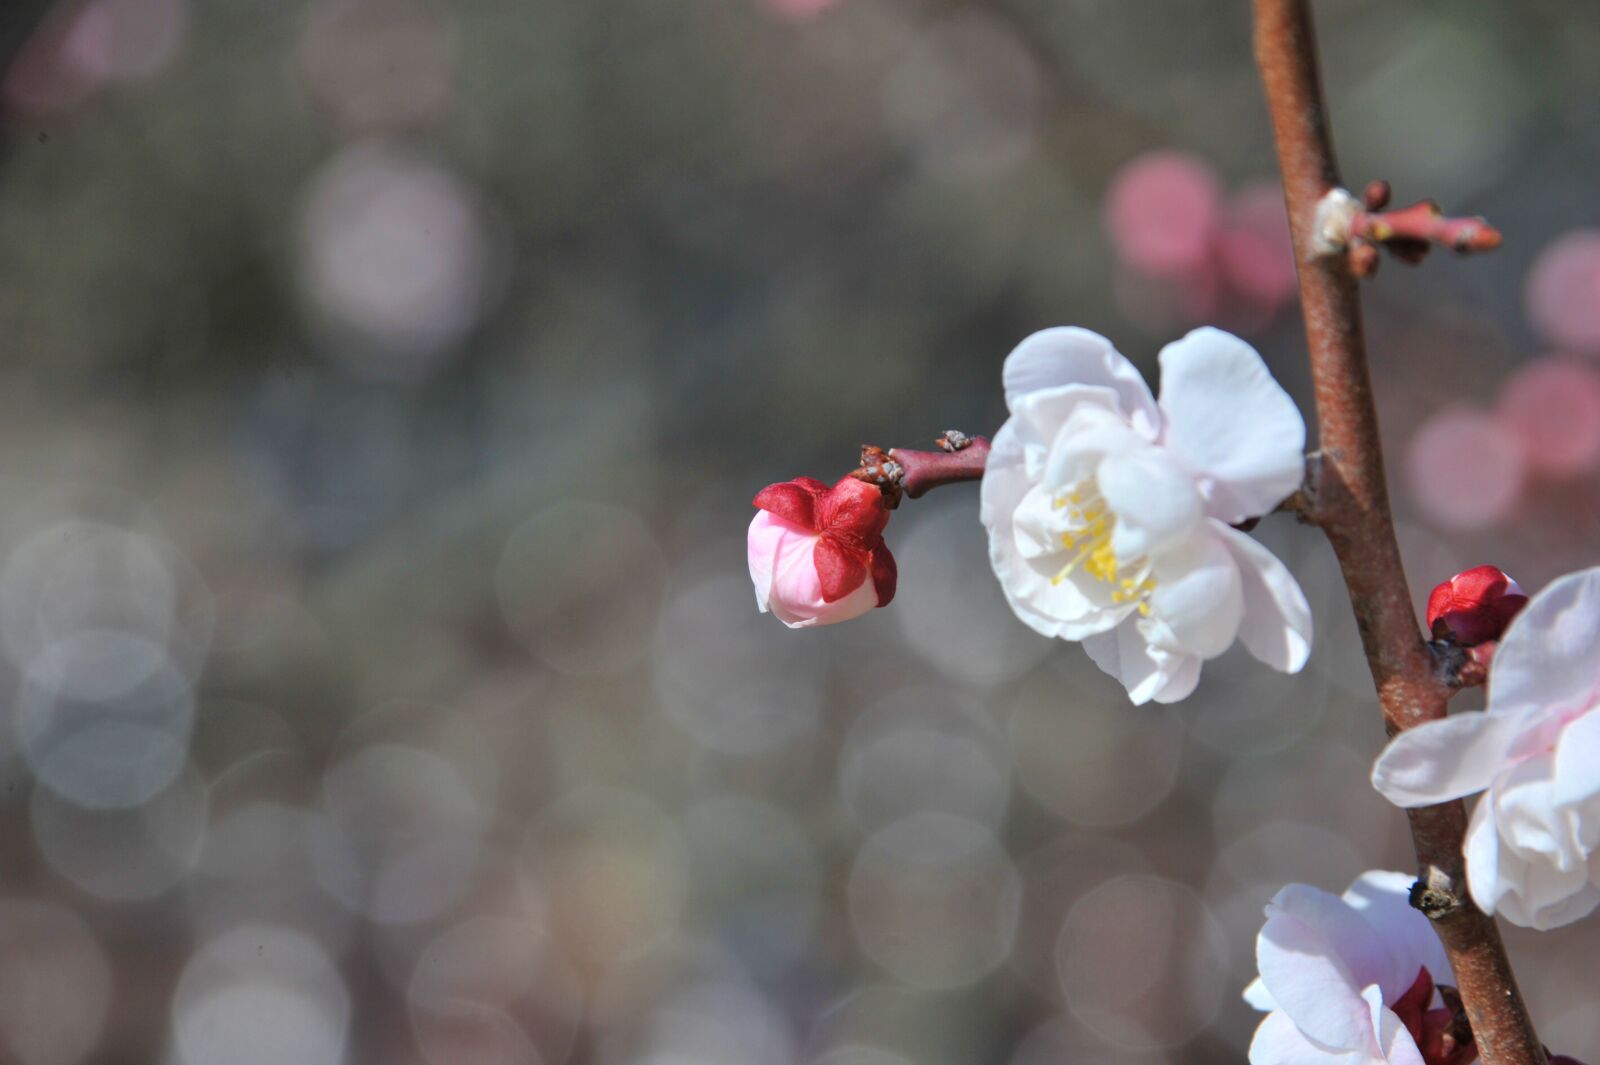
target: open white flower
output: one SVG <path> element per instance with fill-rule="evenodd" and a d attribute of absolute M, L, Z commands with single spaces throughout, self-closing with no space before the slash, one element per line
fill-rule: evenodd
<path fill-rule="evenodd" d="M 1136 368 L 1104 338 L 1083 328 L 1048 329 L 1026 338 L 1005 361 L 1003 377 L 1010 418 L 995 436 L 981 489 L 981 519 L 989 532 L 990 560 L 1009 602 L 1021 620 L 1044 635 L 1082 641 L 1091 659 L 1123 683 L 1135 703 L 1178 701 L 1194 691 L 1203 661 L 1221 655 L 1238 637 L 1259 660 L 1286 673 L 1302 669 L 1309 651 L 1312 618 L 1302 591 L 1281 561 L 1231 524 L 1265 514 L 1302 483 L 1306 426 L 1295 405 L 1248 343 L 1217 329 L 1200 328 L 1161 351 L 1162 391 L 1157 404 Z"/>
<path fill-rule="evenodd" d="M 1570 923 L 1590 913 L 1600 902 L 1600 634 L 1600 567 L 1561 577 L 1534 597 L 1511 624 L 1489 664 L 1487 711 L 1458 714 L 1412 728 L 1396 736 L 1374 765 L 1373 785 L 1392 802 L 1405 807 L 1432 805 L 1488 789 L 1476 804 L 1465 843 L 1468 884 L 1473 899 L 1486 913 L 1500 913 L 1513 923 L 1542 930 Z"/>
<path fill-rule="evenodd" d="M 1360 876 L 1341 897 L 1304 884 L 1287 884 L 1266 907 L 1267 920 L 1257 939 L 1258 978 L 1243 992 L 1247 1003 L 1269 1013 L 1259 1026 L 1249 1051 L 1250 1065 L 1427 1065 L 1475 1058 L 1471 1049 L 1442 1046 L 1440 1025 L 1428 1016 L 1436 1001 L 1435 984 L 1454 982 L 1446 954 L 1426 918 L 1408 904 L 1411 877 L 1397 872 L 1371 871 Z"/>

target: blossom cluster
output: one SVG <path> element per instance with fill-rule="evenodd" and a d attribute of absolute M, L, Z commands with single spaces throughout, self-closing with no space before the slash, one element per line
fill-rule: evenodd
<path fill-rule="evenodd" d="M 1273 669 L 1294 673 L 1307 663 L 1312 639 L 1311 608 L 1289 568 L 1245 531 L 1303 485 L 1306 426 L 1293 401 L 1249 343 L 1214 328 L 1198 329 L 1160 351 L 1161 392 L 1154 397 L 1140 373 L 1104 336 L 1065 326 L 1030 335 L 1006 359 L 1001 376 L 1010 417 L 995 435 L 982 472 L 979 518 L 988 535 L 988 560 L 1014 614 L 1038 634 L 1081 643 L 1092 661 L 1123 684 L 1132 703 L 1179 701 L 1195 690 L 1204 665 L 1237 642 Z M 1600 903 L 1600 567 L 1561 577 L 1531 598 L 1501 569 L 1480 565 L 1437 585 L 1427 603 L 1427 625 L 1440 650 L 1487 666 L 1487 709 L 1453 714 L 1399 733 L 1375 762 L 1371 782 L 1385 797 L 1404 808 L 1432 805 L 1479 794 L 1465 842 L 1467 887 L 1479 908 L 1530 928 L 1549 929 L 1578 920 Z M 1250 1050 L 1251 1064 L 1468 1065 L 1477 1056 L 1440 941 L 1409 899 L 1411 876 L 1369 871 L 1339 897 L 1307 885 L 1287 885 L 1270 902 L 1256 949 L 1260 975 L 1244 996 L 1265 1014 Z M 847 620 L 891 601 L 896 569 L 883 535 L 897 489 L 848 476 L 832 486 L 806 478 L 769 486 L 756 496 L 748 559 L 759 605 L 796 629 Z"/>

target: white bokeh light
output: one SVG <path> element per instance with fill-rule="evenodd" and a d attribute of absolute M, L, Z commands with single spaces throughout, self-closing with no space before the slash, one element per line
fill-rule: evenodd
<path fill-rule="evenodd" d="M 385 742 L 359 749 L 325 775 L 323 812 L 311 821 L 309 841 L 318 882 L 344 905 L 382 923 L 413 923 L 434 918 L 457 900 L 467 888 L 478 864 L 488 812 L 475 788 L 450 761 L 432 752 Z"/>
<path fill-rule="evenodd" d="M 1020 780 L 1032 798 L 1066 820 L 1089 828 L 1128 825 L 1148 815 L 1172 793 L 1182 761 L 1186 712 L 1183 707 L 1127 706 L 1125 693 L 1095 677 L 1091 685 L 1079 681 L 1093 664 L 1075 661 L 1071 670 L 1053 663 L 1026 681 L 1012 710 L 1008 730 Z"/>
<path fill-rule="evenodd" d="M 350 1014 L 349 992 L 323 947 L 303 933 L 283 926 L 241 925 L 210 940 L 192 955 L 178 982 L 172 1004 L 173 1036 L 181 1065 L 336 1065 L 345 1060 Z"/>
<path fill-rule="evenodd" d="M 973 983 L 1003 963 L 1011 950 L 1020 910 L 1020 882 L 1016 871 L 991 829 L 968 819 L 944 813 L 918 812 L 895 822 L 873 835 L 858 852 L 847 889 L 850 920 L 861 950 L 903 983 L 918 988 L 953 988 Z"/>
<path fill-rule="evenodd" d="M 957 693 L 929 686 L 910 686 L 894 691 L 858 716 L 847 735 L 840 758 L 840 791 L 846 807 L 861 826 L 870 832 L 918 810 L 934 810 L 960 815 L 993 828 L 999 827 L 1009 803 L 1010 764 L 1004 741 L 977 706 L 967 704 Z"/>
<path fill-rule="evenodd" d="M 537 925 L 525 920 L 479 915 L 444 930 L 430 940 L 417 959 L 406 991 L 414 1038 L 428 1065 L 453 1065 L 466 1059 L 486 1065 L 529 1063 L 560 1065 L 571 1055 L 583 1009 L 583 992 L 577 977 Z"/>
<path fill-rule="evenodd" d="M 1225 933 L 1202 900 L 1185 884 L 1156 876 L 1126 875 L 1112 878 L 1080 898 L 1066 915 L 1056 942 L 1056 959 L 1063 995 L 1073 1016 L 1099 1037 L 1123 1049 L 1146 1050 L 1179 1045 L 1203 1030 L 1218 1015 L 1224 994 L 1238 995 L 1228 981 L 1230 953 Z"/>
<path fill-rule="evenodd" d="M 40 782 L 78 805 L 99 809 L 140 805 L 165 788 L 183 767 L 195 713 L 191 685 L 163 648 L 144 638 L 110 630 L 89 629 L 44 647 L 28 664 L 16 706 L 15 733 L 22 755 Z"/>
<path fill-rule="evenodd" d="M 300 222 L 303 289 L 315 312 L 344 335 L 336 347 L 339 357 L 357 373 L 386 378 L 413 378 L 434 368 L 477 320 L 487 301 L 492 254 L 484 213 L 475 195 L 456 177 L 435 164 L 383 144 L 361 144 L 344 150 L 315 178 L 307 193 Z"/>
<path fill-rule="evenodd" d="M 205 834 L 207 813 L 205 784 L 192 770 L 178 775 L 171 784 L 143 805 L 132 809 L 89 810 L 64 800 L 48 789 L 36 789 L 30 798 L 31 823 L 36 843 L 51 868 L 84 890 L 107 901 L 127 901 L 157 897 L 179 883 L 194 866 Z"/>

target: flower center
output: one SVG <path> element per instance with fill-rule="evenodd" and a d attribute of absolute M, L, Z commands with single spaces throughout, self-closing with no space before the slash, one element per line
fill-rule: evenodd
<path fill-rule="evenodd" d="M 1060 584 L 1079 568 L 1092 579 L 1110 587 L 1112 604 L 1137 603 L 1140 616 L 1149 616 L 1151 612 L 1149 599 L 1158 584 L 1151 574 L 1152 566 L 1147 557 L 1132 560 L 1130 564 L 1119 559 L 1111 543 L 1113 517 L 1092 478 L 1055 498 L 1054 507 L 1067 510 L 1069 530 L 1060 534 L 1064 547 L 1075 554 L 1052 578 L 1052 584 Z"/>

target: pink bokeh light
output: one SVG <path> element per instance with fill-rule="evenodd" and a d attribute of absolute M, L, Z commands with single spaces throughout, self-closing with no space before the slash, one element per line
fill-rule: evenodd
<path fill-rule="evenodd" d="M 1531 471 L 1559 478 L 1583 473 L 1600 463 L 1600 371 L 1572 357 L 1552 356 L 1535 360 L 1522 367 L 1504 384 L 1496 411 L 1505 428 L 1520 440 Z"/>
<path fill-rule="evenodd" d="M 842 0 L 758 0 L 760 6 L 783 18 L 799 21 L 816 17 L 838 4 Z"/>
<path fill-rule="evenodd" d="M 1297 281 L 1286 208 L 1281 190 L 1275 182 L 1252 183 L 1234 195 L 1226 206 L 1218 239 L 1218 255 L 1224 276 L 1231 287 L 1242 296 L 1266 308 L 1275 309 L 1296 293 Z"/>
<path fill-rule="evenodd" d="M 1576 230 L 1558 239 L 1542 251 L 1529 272 L 1525 289 L 1527 312 L 1535 328 L 1554 346 L 1581 354 L 1600 355 L 1600 230 Z"/>
<path fill-rule="evenodd" d="M 1201 159 L 1175 151 L 1152 151 L 1129 162 L 1112 177 L 1103 213 L 1107 231 L 1121 259 L 1134 269 L 1154 277 L 1172 277 L 1193 271 L 1207 260 L 1220 217 L 1222 194 L 1214 170 Z"/>
<path fill-rule="evenodd" d="M 1429 418 L 1410 439 L 1405 453 L 1405 482 L 1412 500 L 1433 524 L 1448 529 L 1466 531 L 1486 528 L 1508 517 L 1521 498 L 1527 464 L 1521 440 L 1491 413 L 1459 406 L 1445 409 Z"/>

